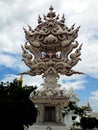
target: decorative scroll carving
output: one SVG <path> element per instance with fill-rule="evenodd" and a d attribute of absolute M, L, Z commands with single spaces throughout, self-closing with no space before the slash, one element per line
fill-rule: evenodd
<path fill-rule="evenodd" d="M 23 52 L 22 57 L 23 55 L 23 60 L 25 63 L 30 69 L 29 71 L 22 73 L 24 74 L 28 74 L 34 76 L 43 74 L 46 78 L 47 73 L 50 73 L 51 69 L 55 75 L 61 74 L 69 76 L 75 74 L 82 74 L 82 72 L 78 72 L 72 69 L 72 67 L 76 65 L 81 59 L 79 58 L 81 54 L 80 52 L 82 45 L 78 46 L 79 45 L 77 41 L 74 40 L 78 37 L 78 33 L 80 26 L 75 29 L 74 28 L 75 24 L 70 27 L 72 28 L 68 28 L 64 23 L 65 19 L 64 16 L 64 14 L 60 20 L 58 14 L 57 17 L 54 11 L 53 12 L 53 7 L 50 7 L 50 11 L 47 15 L 46 17 L 44 14 L 44 19 L 43 21 L 39 15 L 38 20 L 38 26 L 33 30 L 28 24 L 29 30 L 24 29 L 25 35 L 27 41 L 23 47 L 22 45 L 22 50 Z M 78 47 L 75 52 L 71 54 L 72 51 Z M 59 51 L 59 55 L 58 57 L 58 53 Z"/>
<path fill-rule="evenodd" d="M 32 76 L 38 75 L 42 75 L 42 76 L 44 79 L 43 87 L 50 91 L 49 87 L 50 88 L 54 89 L 59 87 L 60 86 L 57 82 L 58 78 L 59 78 L 59 74 L 64 75 L 70 76 L 74 74 L 82 74 L 84 73 L 73 70 L 73 67 L 82 59 L 80 58 L 82 45 L 81 43 L 80 47 L 78 41 L 74 40 L 78 37 L 78 33 L 80 26 L 75 29 L 75 24 L 73 24 L 69 29 L 65 24 L 65 19 L 64 14 L 60 20 L 59 16 L 53 11 L 53 7 L 52 6 L 48 9 L 50 10 L 48 14 L 43 16 L 44 18 L 42 19 L 39 15 L 38 20 L 38 26 L 33 30 L 31 26 L 29 24 L 28 27 L 29 28 L 28 30 L 24 28 L 25 36 L 26 40 L 27 40 L 24 46 L 22 46 L 22 54 L 24 63 L 29 67 L 29 71 L 21 73 L 24 74 L 28 74 Z"/>

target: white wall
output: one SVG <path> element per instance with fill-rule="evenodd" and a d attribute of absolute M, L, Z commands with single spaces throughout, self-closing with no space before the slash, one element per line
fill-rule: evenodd
<path fill-rule="evenodd" d="M 76 116 L 77 117 L 79 115 L 74 114 L 73 111 L 70 111 L 69 113 L 65 115 L 64 120 L 64 124 L 67 126 L 73 126 L 71 125 L 75 122 L 72 120 L 72 116 Z"/>

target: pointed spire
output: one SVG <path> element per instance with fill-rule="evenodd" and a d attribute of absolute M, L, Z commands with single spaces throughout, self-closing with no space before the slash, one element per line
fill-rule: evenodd
<path fill-rule="evenodd" d="M 56 15 L 55 16 L 55 12 L 53 12 L 54 9 L 51 5 L 49 9 L 50 11 L 47 15 L 47 16 L 49 19 L 53 19 Z"/>
<path fill-rule="evenodd" d="M 60 19 L 59 18 L 59 13 L 56 17 L 56 20 Z"/>
<path fill-rule="evenodd" d="M 42 21 L 40 16 L 39 14 L 38 20 L 38 24 L 42 23 Z"/>
<path fill-rule="evenodd" d="M 63 24 L 65 21 L 65 15 L 63 14 L 61 21 Z"/>
<path fill-rule="evenodd" d="M 75 23 L 71 26 L 71 30 L 73 30 L 75 25 Z"/>
<path fill-rule="evenodd" d="M 78 32 L 81 26 L 80 26 L 76 28 L 75 32 Z"/>
<path fill-rule="evenodd" d="M 23 27 L 24 32 L 27 33 L 27 30 Z"/>
<path fill-rule="evenodd" d="M 22 87 L 23 80 L 22 75 L 23 74 L 21 74 L 18 80 L 19 87 Z"/>
<path fill-rule="evenodd" d="M 32 27 L 29 25 L 28 24 L 29 31 L 33 32 Z"/>
<path fill-rule="evenodd" d="M 87 111 L 92 111 L 92 109 L 89 101 L 87 101 Z"/>
<path fill-rule="evenodd" d="M 46 19 L 47 21 L 46 15 L 43 15 L 45 21 Z"/>

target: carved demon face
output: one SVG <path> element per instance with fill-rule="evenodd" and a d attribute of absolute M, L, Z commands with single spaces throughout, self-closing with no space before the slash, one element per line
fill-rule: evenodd
<path fill-rule="evenodd" d="M 44 22 L 43 22 L 36 27 L 34 31 L 30 31 L 29 34 L 26 30 L 26 38 L 32 46 L 37 47 L 38 47 L 42 50 L 41 51 L 47 52 L 45 51 L 50 51 L 54 50 L 57 51 L 61 51 L 63 47 L 67 46 L 71 43 L 75 41 L 74 40 L 77 36 L 77 30 L 74 30 L 73 32 L 73 28 L 69 29 L 61 22 L 56 20 L 57 19 L 48 19 Z"/>
<path fill-rule="evenodd" d="M 74 40 L 77 38 L 78 34 L 79 27 L 75 29 L 74 30 L 74 25 L 73 25 L 69 28 L 68 29 L 64 23 L 65 19 L 64 16 L 64 14 L 60 20 L 58 15 L 57 17 L 55 14 L 55 12 L 53 12 L 53 8 L 51 7 L 49 10 L 51 11 L 46 15 L 48 16 L 44 16 L 44 20 L 42 21 L 41 17 L 39 16 L 38 22 L 38 26 L 33 30 L 29 25 L 29 30 L 24 29 L 27 42 L 25 43 L 24 48 L 22 45 L 23 55 L 23 60 L 28 67 L 30 68 L 29 74 L 32 75 L 44 74 L 45 76 L 48 74 L 53 73 L 50 75 L 56 74 L 54 75 L 58 75 L 58 73 L 67 75 L 71 75 L 74 73 L 79 73 L 72 70 L 72 67 L 76 65 L 80 59 L 79 56 L 81 55 L 80 51 L 81 49 L 81 45 L 76 51 L 72 53 L 73 49 L 77 48 L 78 45 L 78 42 Z M 58 57 L 57 53 L 60 52 L 60 54 Z"/>

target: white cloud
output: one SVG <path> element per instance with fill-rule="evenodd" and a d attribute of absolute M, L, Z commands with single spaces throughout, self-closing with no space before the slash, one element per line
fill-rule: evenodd
<path fill-rule="evenodd" d="M 3 80 L 0 80 L 0 82 L 4 82 L 5 83 L 9 81 L 9 82 L 13 82 L 14 79 L 18 79 L 19 76 L 17 75 L 12 74 L 8 74 L 4 76 Z"/>
<path fill-rule="evenodd" d="M 0 61 L 0 65 L 5 65 L 5 66 L 10 68 L 13 67 L 13 66 L 15 62 L 15 58 L 12 58 L 11 56 L 3 54 L 0 54 L 1 58 L 2 57 Z"/>
<path fill-rule="evenodd" d="M 98 62 L 97 58 L 98 52 L 97 50 L 98 46 L 98 40 L 97 40 L 93 38 L 91 39 L 93 40 L 89 40 L 90 37 L 89 36 L 87 40 L 85 36 L 84 37 L 84 38 L 86 42 L 85 44 L 84 42 L 81 52 L 81 57 L 82 61 L 79 62 L 75 68 L 76 69 L 80 70 L 85 73 L 85 74 L 93 77 L 98 78 Z"/>
<path fill-rule="evenodd" d="M 39 87 L 39 88 L 43 87 L 41 85 L 43 82 L 43 80 L 41 76 L 35 76 L 33 77 L 28 75 L 24 75 L 23 78 L 23 86 L 26 85 L 31 85 L 35 86 L 35 85 Z"/>
<path fill-rule="evenodd" d="M 61 84 L 62 88 L 67 88 L 65 89 L 73 88 L 74 90 L 81 89 L 85 89 L 84 84 L 86 82 L 87 82 L 84 77 L 86 76 L 80 75 L 74 75 L 72 76 L 61 76 L 59 82 Z"/>
<path fill-rule="evenodd" d="M 98 110 L 98 90 L 96 91 L 95 91 L 91 93 L 92 95 L 89 99 L 89 100 L 91 104 L 92 107 L 93 105 L 93 110 Z"/>
<path fill-rule="evenodd" d="M 1 53 L 0 52 L 0 57 L 1 57 L 0 61 L 1 69 L 4 65 L 4 67 L 9 68 L 15 70 L 19 73 L 20 73 L 25 70 L 27 69 L 27 68 L 23 62 L 21 60 L 21 56 L 19 55 L 14 55 L 7 53 L 8 54 L 4 53 L 5 54 Z M 5 71 L 6 71 L 6 70 L 5 69 Z"/>
<path fill-rule="evenodd" d="M 88 0 L 84 1 L 78 0 L 74 0 L 74 5 L 72 1 L 73 0 L 69 0 L 65 1 L 63 0 L 63 2 L 61 2 L 61 7 L 62 5 L 63 10 L 67 10 L 67 11 L 71 12 L 71 11 L 75 13 L 80 13 L 87 9 L 88 7 L 89 1 Z M 81 3 L 81 7 L 80 5 Z"/>

